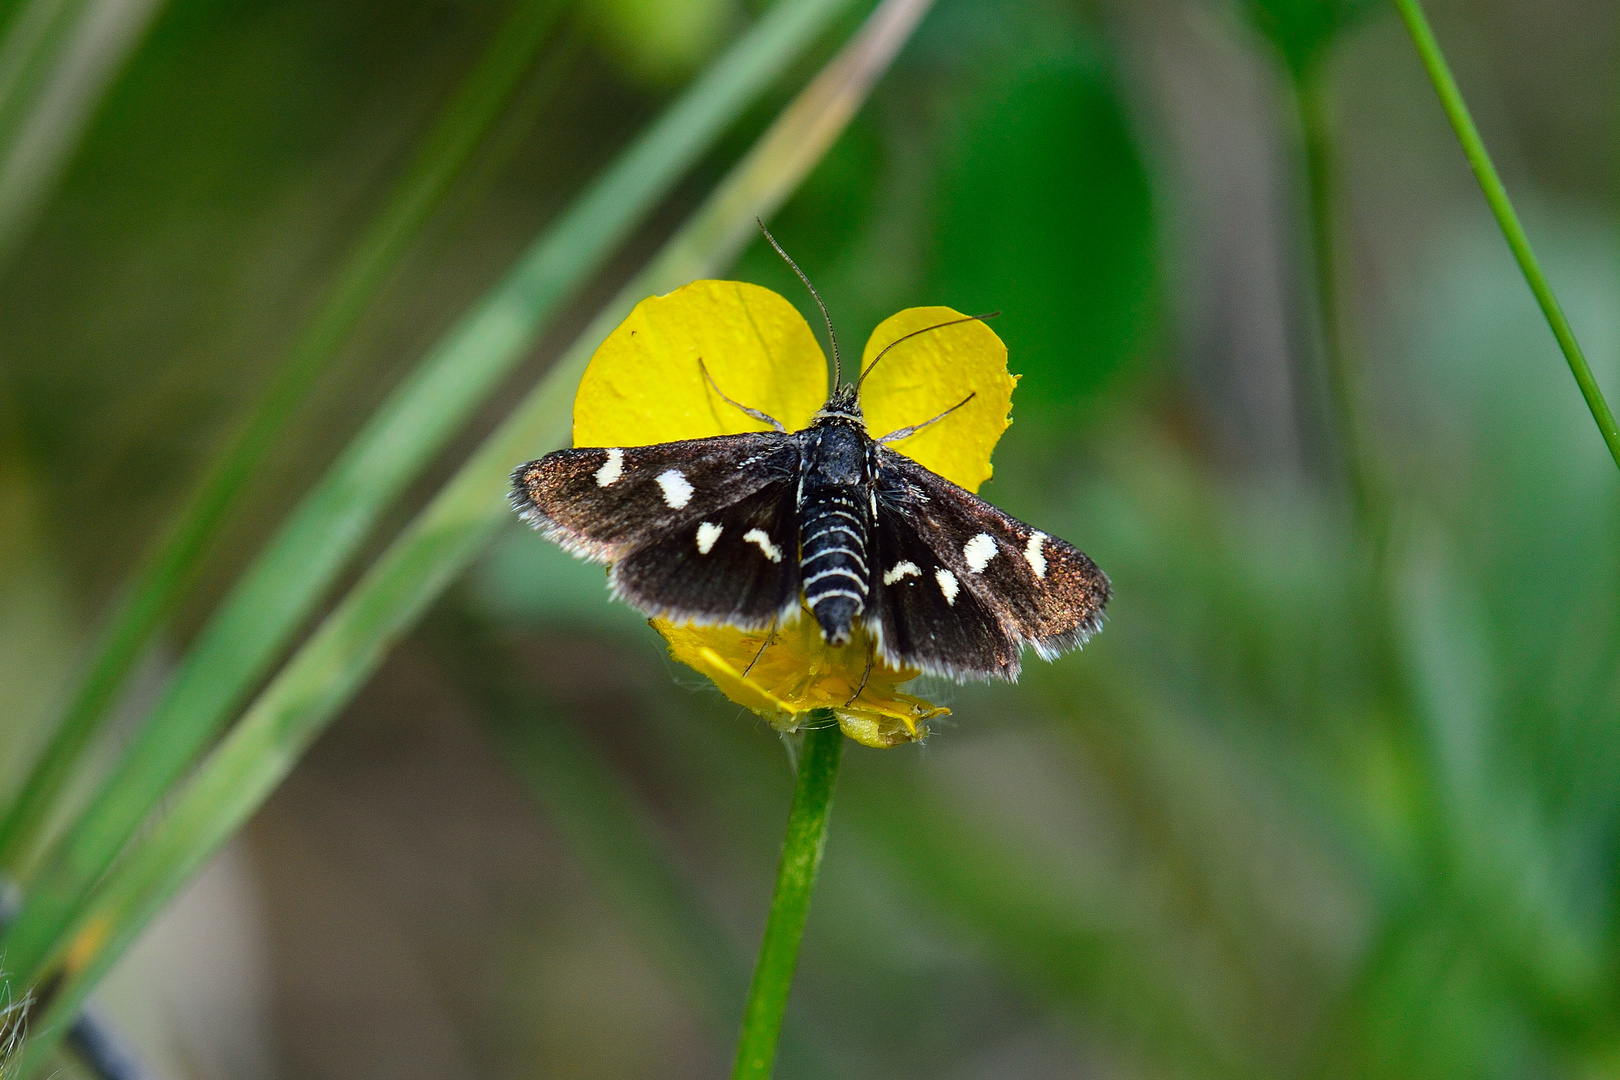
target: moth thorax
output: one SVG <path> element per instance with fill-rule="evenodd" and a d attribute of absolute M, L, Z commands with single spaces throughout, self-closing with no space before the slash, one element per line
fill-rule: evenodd
<path fill-rule="evenodd" d="M 856 488 L 865 485 L 868 468 L 868 439 L 856 425 L 849 422 L 835 421 L 825 425 L 818 433 L 807 466 L 807 484 Z"/>

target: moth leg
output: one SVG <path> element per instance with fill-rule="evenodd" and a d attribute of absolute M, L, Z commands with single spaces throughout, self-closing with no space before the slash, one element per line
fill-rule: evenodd
<path fill-rule="evenodd" d="M 721 399 L 753 418 L 771 425 L 776 432 L 785 433 L 786 429 L 779 421 L 762 411 L 744 405 L 728 397 L 718 386 L 708 371 L 706 366 L 700 357 L 698 361 L 700 369 L 711 388 Z"/>
<path fill-rule="evenodd" d="M 875 647 L 869 639 L 867 660 L 861 681 L 855 693 L 845 703 L 846 708 L 854 703 L 864 691 L 874 666 L 875 654 Z"/>
<path fill-rule="evenodd" d="M 975 397 L 978 392 L 974 391 L 961 401 L 932 418 L 923 422 L 896 430 L 876 440 L 880 444 L 887 444 L 904 439 L 937 422 L 964 406 Z"/>
<path fill-rule="evenodd" d="M 745 678 L 762 657 L 764 652 L 774 638 L 775 631 L 776 630 L 774 617 L 771 626 L 766 636 L 754 658 L 749 663 L 742 674 Z"/>

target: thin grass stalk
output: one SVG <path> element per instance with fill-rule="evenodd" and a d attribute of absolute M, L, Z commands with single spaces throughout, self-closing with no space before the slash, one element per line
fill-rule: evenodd
<path fill-rule="evenodd" d="M 738 1041 L 732 1080 L 769 1080 L 774 1070 L 778 1042 L 797 964 L 813 888 L 825 848 L 828 821 L 844 739 L 835 715 L 828 709 L 816 712 L 806 733 L 773 896 Z"/>
<path fill-rule="evenodd" d="M 1335 159 L 1326 59 L 1320 55 L 1303 69 L 1288 69 L 1302 137 L 1315 304 L 1323 373 L 1332 413 L 1332 440 L 1336 443 L 1342 474 L 1357 522 L 1375 536 L 1377 508 L 1365 453 L 1365 428 L 1358 378 L 1346 340 L 1342 306 L 1336 206 L 1337 164 Z"/>
<path fill-rule="evenodd" d="M 1472 118 L 1438 42 L 1418 0 L 1395 0 L 1395 4 L 1486 200 L 1563 353 L 1594 420 L 1616 464 L 1620 467 L 1620 430 L 1558 300 L 1537 259 L 1523 227 Z"/>
<path fill-rule="evenodd" d="M 1366 592 L 1362 629 L 1370 650 L 1386 674 L 1380 681 L 1380 691 L 1392 716 L 1411 716 L 1410 690 L 1396 673 L 1401 670 L 1390 599 L 1394 594 L 1389 576 L 1389 488 L 1370 449 L 1375 443 L 1365 407 L 1364 383 L 1345 326 L 1339 239 L 1339 173 L 1328 79 L 1328 50 L 1324 49 L 1301 67 L 1289 69 L 1301 133 L 1308 200 L 1308 229 L 1314 273 L 1314 290 L 1325 381 L 1332 412 L 1331 421 L 1354 520 L 1370 560 L 1369 572 L 1377 584 Z"/>
<path fill-rule="evenodd" d="M 596 347 L 640 299 L 719 271 L 752 236 L 756 218 L 769 216 L 831 146 L 930 4 L 928 0 L 885 0 L 856 37 L 796 98 L 688 223 L 598 316 L 559 362 L 399 536 L 253 703 L 252 707 L 202 764 L 169 811 L 110 873 L 69 933 L 52 936 L 43 964 L 17 965 L 19 984 L 50 990 L 18 1075 L 23 1080 L 35 1074 L 92 985 L 166 902 L 251 815 L 298 761 L 302 753 L 380 664 L 393 644 L 511 516 L 505 494 L 514 464 L 567 441 L 575 384 Z"/>
<path fill-rule="evenodd" d="M 188 651 L 171 685 L 115 770 L 80 817 L 47 853 L 27 892 L 23 909 L 0 943 L 16 976 L 33 971 L 85 903 L 92 886 L 202 750 L 218 737 L 232 715 L 309 617 L 389 503 L 441 449 L 533 343 L 563 299 L 593 271 L 689 166 L 849 0 L 789 0 L 775 7 L 722 57 L 522 258 L 512 273 L 460 322 L 389 398 L 257 558 Z M 747 232 L 712 211 L 678 239 L 660 267 L 717 266 L 711 255 Z M 761 197 L 775 193 L 776 158 L 769 176 L 753 179 L 760 168 L 739 175 L 764 187 Z M 761 201 L 730 184 L 719 195 L 742 207 Z M 714 237 L 701 231 L 716 228 L 743 230 Z"/>
<path fill-rule="evenodd" d="M 442 111 L 409 168 L 367 230 L 352 247 L 324 301 L 293 344 L 269 388 L 232 444 L 225 450 L 161 544 L 150 554 L 112 616 L 90 667 L 50 741 L 0 824 L 0 870 L 16 876 L 35 848 L 39 834 L 83 750 L 105 723 L 109 707 L 142 653 L 193 581 L 211 541 L 247 489 L 253 474 L 322 373 L 327 369 L 469 161 L 530 69 L 557 20 L 559 0 L 521 0 L 495 34 L 482 58 Z"/>
<path fill-rule="evenodd" d="M 137 47 L 161 6 L 161 0 L 30 0 L 13 14 L 0 45 L 0 267 L 9 261 L 71 157 L 105 93 Z"/>

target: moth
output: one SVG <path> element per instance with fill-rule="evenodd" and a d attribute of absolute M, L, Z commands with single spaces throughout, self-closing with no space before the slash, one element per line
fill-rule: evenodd
<path fill-rule="evenodd" d="M 790 433 L 774 418 L 733 400 L 703 371 L 716 395 L 774 430 L 638 446 L 565 449 L 516 468 L 511 502 L 524 519 L 575 556 L 609 565 L 612 594 L 651 617 L 766 632 L 794 620 L 807 607 L 828 644 L 847 645 L 857 624 L 865 628 L 877 661 L 955 679 L 1016 679 L 1024 646 L 1049 661 L 1098 631 L 1111 586 L 1102 571 L 1075 546 L 1021 522 L 889 447 L 950 415 L 973 396 L 929 420 L 876 437 L 867 431 L 859 401 L 860 384 L 889 350 L 932 326 L 891 343 L 852 384 L 841 383 L 829 318 L 835 361 L 834 390 L 806 429 Z"/>

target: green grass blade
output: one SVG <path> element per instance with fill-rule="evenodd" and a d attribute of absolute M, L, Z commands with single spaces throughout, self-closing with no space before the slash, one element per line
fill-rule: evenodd
<path fill-rule="evenodd" d="M 1620 427 L 1603 395 L 1557 299 L 1538 262 L 1526 234 L 1474 122 L 1418 0 L 1395 0 L 1396 6 L 1492 212 L 1559 345 L 1602 436 L 1616 462 L 1620 466 Z"/>
<path fill-rule="evenodd" d="M 20 978 L 37 964 L 146 816 L 212 740 L 307 619 L 388 504 L 444 446 L 496 383 L 514 367 L 565 296 L 599 265 L 673 183 L 848 0 L 786 0 L 739 40 L 520 260 L 514 271 L 462 320 L 388 399 L 252 565 L 191 648 L 163 699 L 108 781 L 68 833 L 48 851 L 16 921 L 0 942 L 13 973 Z M 708 253 L 722 237 L 677 241 L 695 247 L 693 255 L 670 266 L 709 266 Z"/>
<path fill-rule="evenodd" d="M 161 0 L 29 0 L 12 15 L 0 46 L 0 265 L 9 260 L 72 154 L 101 99 L 138 44 L 161 5 Z"/>
<path fill-rule="evenodd" d="M 54 995 L 37 1022 L 21 1076 L 35 1070 L 90 986 L 163 904 L 272 792 L 310 743 L 379 665 L 391 646 L 510 516 L 506 490 L 514 464 L 567 440 L 575 384 L 594 349 L 642 297 L 666 291 L 725 267 L 753 233 L 756 218 L 770 215 L 830 147 L 928 7 L 929 0 L 885 0 L 860 33 L 788 107 L 687 224 L 643 271 L 605 307 L 565 355 L 401 534 L 272 681 L 202 765 L 167 814 L 108 876 L 71 935 L 51 934 L 17 970 L 24 985 L 51 985 Z M 39 961 L 49 955 L 61 960 L 43 981 Z"/>
<path fill-rule="evenodd" d="M 340 349 L 518 88 L 561 10 L 556 0 L 521 0 L 497 31 L 484 55 L 443 110 L 406 173 L 336 275 L 325 301 L 298 336 L 271 386 L 234 442 L 225 450 L 171 532 L 148 559 L 112 617 L 88 672 L 49 742 L 0 824 L 0 868 L 16 876 L 33 852 L 40 832 L 85 746 L 94 737 L 134 665 L 194 577 L 205 550 L 248 485 L 250 478 L 318 377 Z"/>

